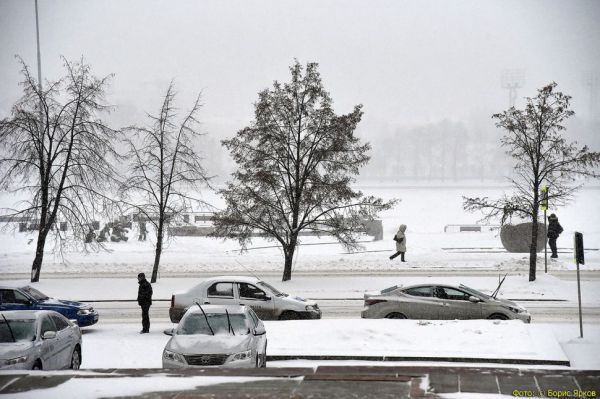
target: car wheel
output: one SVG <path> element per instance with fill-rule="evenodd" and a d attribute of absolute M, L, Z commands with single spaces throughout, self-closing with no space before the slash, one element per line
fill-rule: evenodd
<path fill-rule="evenodd" d="M 282 320 L 294 320 L 299 319 L 299 317 L 297 313 L 293 311 L 285 311 L 280 315 L 279 319 Z"/>
<path fill-rule="evenodd" d="M 76 347 L 73 352 L 71 360 L 70 368 L 74 370 L 79 370 L 81 365 L 81 350 L 79 346 L 76 346 Z"/>
<path fill-rule="evenodd" d="M 508 320 L 508 317 L 506 315 L 500 314 L 492 314 L 492 315 L 488 317 L 488 319 L 495 320 Z"/>
<path fill-rule="evenodd" d="M 390 319 L 407 319 L 407 318 L 404 314 L 396 312 L 394 312 L 385 316 L 385 318 Z"/>
<path fill-rule="evenodd" d="M 262 368 L 266 368 L 267 364 L 267 346 L 265 343 L 264 353 L 263 351 L 262 358 L 262 362 L 260 367 Z"/>
<path fill-rule="evenodd" d="M 34 364 L 32 368 L 32 370 L 43 370 L 42 364 L 40 360 L 37 360 Z"/>

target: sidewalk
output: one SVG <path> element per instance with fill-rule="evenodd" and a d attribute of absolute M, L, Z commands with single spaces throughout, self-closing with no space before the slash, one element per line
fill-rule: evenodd
<path fill-rule="evenodd" d="M 316 368 L 217 369 L 169 370 L 101 370 L 53 373 L 35 372 L 26 373 L 0 374 L 0 394 L 14 399 L 37 397 L 48 399 L 62 399 L 75 397 L 79 399 L 112 398 L 116 397 L 176 399 L 191 398 L 280 398 L 284 397 L 297 398 L 458 398 L 476 394 L 486 398 L 505 397 L 560 397 L 598 397 L 600 386 L 600 371 L 572 371 L 483 368 L 465 368 L 381 367 L 356 366 L 344 367 L 320 366 Z"/>

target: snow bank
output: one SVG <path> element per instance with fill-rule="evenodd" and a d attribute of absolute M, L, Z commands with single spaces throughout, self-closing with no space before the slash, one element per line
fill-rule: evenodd
<path fill-rule="evenodd" d="M 463 358 L 568 361 L 567 357 L 548 326 L 525 324 L 519 321 L 498 321 L 480 320 L 458 321 L 376 320 L 337 320 L 265 321 L 267 331 L 269 356 L 374 356 L 432 358 Z M 160 368 L 162 364 L 162 351 L 169 338 L 161 332 L 173 326 L 169 323 L 152 323 L 150 334 L 137 334 L 140 328 L 137 324 L 126 323 L 122 324 L 102 324 L 84 330 L 83 343 L 83 368 Z M 587 350 L 599 348 L 598 341 L 587 345 Z"/>

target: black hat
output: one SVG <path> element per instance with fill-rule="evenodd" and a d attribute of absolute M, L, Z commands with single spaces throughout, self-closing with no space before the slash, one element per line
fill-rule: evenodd
<path fill-rule="evenodd" d="M 549 215 L 548 218 L 550 220 L 558 220 L 557 216 L 553 213 Z"/>
<path fill-rule="evenodd" d="M 145 274 L 143 273 L 139 273 L 138 276 L 138 278 L 145 278 Z"/>

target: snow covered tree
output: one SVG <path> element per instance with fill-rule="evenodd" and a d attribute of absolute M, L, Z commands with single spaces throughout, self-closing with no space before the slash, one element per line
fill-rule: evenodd
<path fill-rule="evenodd" d="M 60 249 L 66 238 L 56 227 L 58 222 L 65 222 L 73 231 L 73 236 L 83 241 L 93 220 L 105 210 L 110 201 L 106 196 L 115 182 L 115 171 L 111 159 L 119 158 L 113 146 L 119 132 L 110 128 L 100 119 L 100 114 L 110 109 L 102 102 L 110 77 L 96 78 L 91 74 L 89 66 L 83 63 L 71 63 L 64 60 L 66 75 L 59 80 L 45 83 L 45 88 L 31 76 L 29 69 L 22 61 L 23 95 L 13 106 L 10 116 L 0 121 L 0 188 L 28 197 L 19 209 L 11 209 L 9 216 L 15 220 L 28 220 L 37 226 L 37 239 L 35 256 L 32 265 L 31 282 L 39 281 L 47 238 L 53 231 Z"/>
<path fill-rule="evenodd" d="M 210 178 L 202 165 L 200 156 L 194 149 L 194 142 L 202 135 L 199 131 L 196 116 L 201 106 L 199 95 L 189 112 L 184 114 L 182 119 L 178 120 L 174 105 L 175 93 L 172 82 L 166 93 L 159 113 L 155 116 L 148 115 L 152 123 L 146 127 L 132 127 L 125 129 L 128 134 L 126 141 L 128 150 L 127 157 L 130 161 L 128 176 L 120 188 L 121 198 L 127 209 L 135 211 L 154 227 L 156 235 L 155 254 L 151 280 L 152 284 L 156 281 L 168 223 L 183 212 L 192 210 L 194 206 L 209 206 L 203 200 L 193 197 L 193 193 L 198 193 L 202 186 L 208 185 Z"/>
<path fill-rule="evenodd" d="M 222 142 L 238 166 L 231 179 L 220 192 L 226 202 L 226 207 L 215 215 L 216 236 L 236 239 L 244 249 L 254 233 L 258 232 L 279 243 L 283 249 L 284 263 L 283 282 L 291 279 L 292 263 L 300 232 L 311 231 L 317 234 L 331 234 L 348 249 L 358 248 L 356 236 L 366 220 L 372 220 L 378 211 L 390 208 L 395 201 L 386 202 L 371 196 L 366 196 L 350 187 L 361 166 L 367 164 L 370 145 L 361 143 L 354 131 L 362 116 L 360 104 L 348 115 L 336 115 L 332 107 L 332 100 L 324 88 L 315 63 L 308 63 L 306 69 L 297 62 L 290 68 L 292 81 L 282 84 L 274 81 L 273 87 L 260 92 L 255 108 L 255 120 L 233 138 Z"/>
<path fill-rule="evenodd" d="M 496 120 L 496 126 L 505 130 L 501 143 L 514 160 L 515 177 L 510 180 L 515 190 L 514 194 L 495 200 L 485 198 L 464 198 L 464 208 L 469 211 L 480 210 L 486 212 L 486 219 L 500 216 L 502 225 L 513 216 L 530 219 L 533 226 L 531 235 L 529 273 L 529 281 L 534 281 L 536 276 L 538 219 L 541 200 L 540 187 L 549 186 L 549 202 L 554 209 L 572 200 L 573 194 L 582 186 L 581 177 L 600 177 L 597 169 L 600 164 L 600 152 L 591 152 L 587 146 L 579 147 L 577 142 L 567 142 L 563 135 L 565 129 L 564 122 L 575 113 L 570 108 L 571 97 L 556 90 L 557 84 L 553 83 L 538 90 L 538 95 L 534 98 L 527 98 L 527 106 L 522 110 L 511 108 L 492 117 Z"/>

